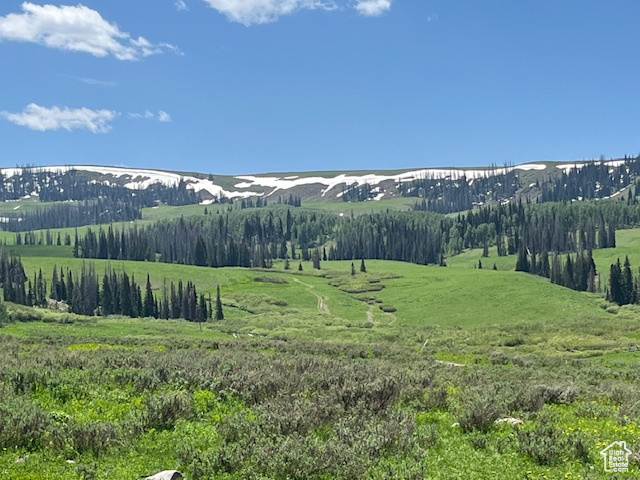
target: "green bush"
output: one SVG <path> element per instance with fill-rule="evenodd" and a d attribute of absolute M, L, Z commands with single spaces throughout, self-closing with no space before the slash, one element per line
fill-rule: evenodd
<path fill-rule="evenodd" d="M 51 416 L 46 411 L 30 402 L 29 400 L 17 397 L 8 401 L 4 400 L 0 405 L 0 448 L 18 448 L 35 449 L 45 447 L 48 443 L 48 438 L 54 427 Z"/>
<path fill-rule="evenodd" d="M 517 429 L 518 447 L 518 451 L 531 457 L 537 464 L 545 466 L 551 466 L 562 462 L 568 453 L 569 441 L 562 431 L 558 426 L 558 419 L 554 415 L 547 411 L 543 411 L 539 417 L 537 424 L 534 428 L 529 430 Z"/>
<path fill-rule="evenodd" d="M 142 415 L 142 423 L 145 429 L 166 429 L 173 428 L 179 419 L 189 419 L 193 417 L 195 413 L 192 397 L 186 393 L 182 392 L 166 392 L 148 397 L 145 403 L 145 408 Z"/>
<path fill-rule="evenodd" d="M 462 411 L 457 419 L 463 432 L 468 433 L 473 431 L 488 432 L 492 427 L 495 421 L 500 416 L 500 408 L 496 403 L 496 399 L 488 390 L 480 388 L 468 391 L 465 395 Z"/>

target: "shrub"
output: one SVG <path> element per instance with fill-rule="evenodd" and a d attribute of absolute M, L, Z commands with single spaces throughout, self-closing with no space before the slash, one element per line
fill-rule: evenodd
<path fill-rule="evenodd" d="M 41 408 L 24 399 L 17 398 L 7 402 L 3 402 L 0 407 L 0 447 L 11 448 L 24 448 L 31 449 L 45 446 L 48 433 L 53 430 L 53 423 L 51 417 Z"/>
<path fill-rule="evenodd" d="M 167 392 L 156 395 L 147 398 L 142 418 L 142 421 L 145 428 L 166 429 L 173 428 L 179 419 L 189 419 L 193 417 L 195 410 L 190 396 L 182 392 Z"/>
<path fill-rule="evenodd" d="M 522 345 L 525 343 L 523 339 L 519 337 L 509 339 L 504 342 L 503 345 L 507 347 L 514 347 Z"/>
<path fill-rule="evenodd" d="M 255 283 L 256 282 L 268 283 L 281 284 L 285 284 L 289 282 L 286 279 L 278 277 L 262 276 L 258 276 L 254 278 Z"/>
<path fill-rule="evenodd" d="M 543 411 L 538 420 L 538 424 L 532 430 L 517 430 L 518 446 L 518 450 L 522 453 L 527 455 L 540 465 L 547 466 L 551 466 L 559 463 L 563 461 L 568 449 L 569 441 L 560 428 L 557 427 L 558 422 L 558 418 L 547 411 Z"/>
<path fill-rule="evenodd" d="M 75 451 L 81 454 L 87 452 L 97 455 L 101 454 L 110 447 L 118 444 L 121 437 L 121 433 L 119 427 L 111 422 L 89 421 L 89 422 L 80 424 L 80 423 L 70 426 L 68 434 L 71 444 Z"/>
<path fill-rule="evenodd" d="M 466 402 L 460 415 L 457 420 L 463 432 L 467 433 L 473 431 L 488 432 L 492 427 L 495 421 L 499 416 L 500 411 L 492 394 L 484 389 L 479 388 L 469 392 L 465 398 Z"/>

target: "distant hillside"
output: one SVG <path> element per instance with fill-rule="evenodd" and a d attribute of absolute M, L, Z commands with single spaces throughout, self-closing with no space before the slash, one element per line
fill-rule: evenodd
<path fill-rule="evenodd" d="M 550 201 L 565 201 L 598 198 L 612 198 L 626 193 L 634 184 L 640 173 L 640 157 L 574 162 L 539 162 L 505 166 L 431 168 L 381 171 L 297 172 L 226 176 L 204 173 L 186 173 L 158 170 L 108 166 L 78 165 L 4 168 L 0 170 L 0 200 L 40 197 L 40 201 L 54 201 L 67 199 L 82 200 L 87 198 L 69 198 L 69 191 L 62 195 L 67 177 L 73 174 L 74 182 L 124 188 L 135 191 L 146 190 L 162 185 L 176 188 L 180 185 L 196 193 L 196 202 L 209 203 L 254 197 L 259 197 L 272 202 L 292 195 L 305 201 L 320 202 L 369 202 L 404 197 L 412 201 L 414 209 L 447 213 L 467 210 L 475 206 L 521 199 L 533 202 Z"/>

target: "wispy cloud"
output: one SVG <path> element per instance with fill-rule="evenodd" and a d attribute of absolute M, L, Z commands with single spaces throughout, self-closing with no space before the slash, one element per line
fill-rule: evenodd
<path fill-rule="evenodd" d="M 169 122 L 171 121 L 171 117 L 170 116 L 167 112 L 160 110 L 158 112 L 158 121 L 163 122 Z"/>
<path fill-rule="evenodd" d="M 38 5 L 24 1 L 22 5 L 22 13 L 12 13 L 0 18 L 0 40 L 36 43 L 51 48 L 70 51 L 88 53 L 97 57 L 113 56 L 119 60 L 136 60 L 152 55 L 162 53 L 168 50 L 178 51 L 176 47 L 168 44 L 155 44 L 141 36 L 134 38 L 129 33 L 123 32 L 113 23 L 109 23 L 96 11 L 82 5 L 72 6 Z"/>
<path fill-rule="evenodd" d="M 132 119 L 141 119 L 156 120 L 160 122 L 170 122 L 171 118 L 169 114 L 162 110 L 158 110 L 157 113 L 152 112 L 146 109 L 144 113 L 129 113 L 128 117 Z"/>
<path fill-rule="evenodd" d="M 56 106 L 48 108 L 32 103 L 24 108 L 22 112 L 15 113 L 0 111 L 0 115 L 15 124 L 26 127 L 33 130 L 42 131 L 64 129 L 68 131 L 82 129 L 87 130 L 93 133 L 107 133 L 111 128 L 111 123 L 117 115 L 117 112 L 105 109 L 95 110 L 84 108 L 71 109 L 67 107 L 60 108 Z"/>
<path fill-rule="evenodd" d="M 362 15 L 367 16 L 378 16 L 390 10 L 392 2 L 392 0 L 358 0 L 354 8 Z"/>
<path fill-rule="evenodd" d="M 255 24 L 263 24 L 276 21 L 279 17 L 290 14 L 302 10 L 336 10 L 338 6 L 335 1 L 331 0 L 205 0 L 211 7 L 223 14 L 230 20 L 236 22 L 241 23 L 247 26 Z"/>
<path fill-rule="evenodd" d="M 188 9 L 188 7 L 185 1 L 183 0 L 177 0 L 174 2 L 175 8 L 179 11 L 187 11 Z"/>
<path fill-rule="evenodd" d="M 105 87 L 114 87 L 118 84 L 117 83 L 112 81 L 108 81 L 90 78 L 78 77 L 78 80 L 83 83 L 90 85 Z"/>

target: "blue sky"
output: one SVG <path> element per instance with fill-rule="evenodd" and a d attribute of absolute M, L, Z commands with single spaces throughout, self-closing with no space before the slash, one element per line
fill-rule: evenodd
<path fill-rule="evenodd" d="M 0 166 L 89 163 L 232 174 L 280 171 L 366 169 L 518 163 L 540 160 L 576 160 L 640 153 L 640 39 L 637 35 L 640 1 L 550 0 L 527 1 L 505 0 L 177 0 L 93 1 L 55 3 L 2 0 L 0 9 Z"/>

